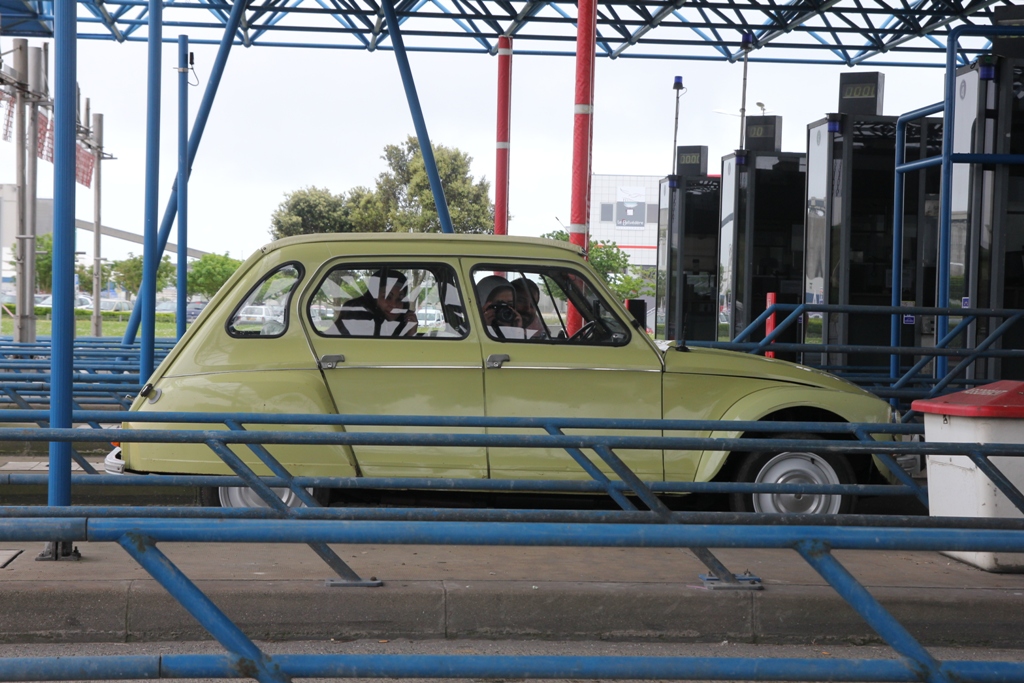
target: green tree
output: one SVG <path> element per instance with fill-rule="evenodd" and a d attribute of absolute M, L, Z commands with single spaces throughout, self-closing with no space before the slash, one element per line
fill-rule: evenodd
<path fill-rule="evenodd" d="M 384 210 L 384 224 L 375 227 L 377 231 L 400 232 L 440 232 L 441 228 L 423 157 L 416 137 L 410 135 L 404 143 L 386 146 L 382 158 L 388 163 L 388 170 L 379 175 L 376 184 L 376 195 Z M 488 197 L 490 185 L 484 177 L 477 182 L 469 170 L 473 158 L 458 149 L 435 144 L 432 149 L 454 229 L 461 233 L 486 233 L 493 230 L 494 208 Z"/>
<path fill-rule="evenodd" d="M 52 255 L 53 247 L 51 233 L 36 237 L 35 280 L 34 292 L 45 292 L 49 293 L 52 289 Z M 18 240 L 12 246 L 13 259 L 8 264 L 16 269 L 18 257 Z"/>
<path fill-rule="evenodd" d="M 296 235 L 326 233 L 351 232 L 352 226 L 345 216 L 345 197 L 333 195 L 328 189 L 310 186 L 290 193 L 271 216 L 270 234 L 275 239 Z"/>
<path fill-rule="evenodd" d="M 356 187 L 336 196 L 326 189 L 308 187 L 289 193 L 271 217 L 270 235 L 275 239 L 300 234 L 348 232 L 440 232 L 440 224 L 417 138 L 410 136 L 402 144 L 386 146 L 382 157 L 387 163 L 387 169 L 377 177 L 374 188 Z M 473 158 L 458 149 L 435 145 L 433 151 L 455 231 L 465 233 L 485 233 L 493 230 L 494 208 L 488 199 L 489 184 L 485 179 L 475 180 L 469 170 Z"/>
<path fill-rule="evenodd" d="M 601 275 L 612 290 L 623 299 L 649 293 L 639 289 L 640 285 L 637 281 L 640 277 L 639 272 L 631 272 L 634 267 L 630 267 L 628 255 L 618 247 L 615 242 L 605 240 L 597 241 L 590 239 L 588 250 L 588 259 L 592 267 Z M 568 232 L 564 230 L 557 230 L 540 236 L 543 238 L 566 242 L 570 242 Z"/>
<path fill-rule="evenodd" d="M 141 286 L 143 273 L 143 256 L 135 256 L 129 251 L 129 258 L 111 263 L 111 279 L 128 293 L 129 297 L 134 296 L 139 290 Z M 176 266 L 170 262 L 170 256 L 164 255 L 157 268 L 156 289 L 158 291 L 176 282 Z"/>
<path fill-rule="evenodd" d="M 241 261 L 229 257 L 226 253 L 222 255 L 208 253 L 192 263 L 187 278 L 187 292 L 189 297 L 198 294 L 210 299 L 240 266 Z"/>
<path fill-rule="evenodd" d="M 76 272 L 79 276 L 79 289 L 91 295 L 93 287 L 93 277 L 94 267 L 93 263 L 86 264 L 76 264 Z M 107 283 L 112 280 L 113 264 L 102 263 L 100 273 L 101 289 L 106 287 Z"/>

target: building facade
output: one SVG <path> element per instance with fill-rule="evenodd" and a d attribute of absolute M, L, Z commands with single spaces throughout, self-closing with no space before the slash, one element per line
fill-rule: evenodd
<path fill-rule="evenodd" d="M 612 175 L 594 174 L 591 179 L 590 238 L 595 241 L 605 240 L 614 242 L 629 256 L 631 265 L 655 267 L 657 263 L 658 218 L 658 201 L 659 183 L 663 176 Z"/>

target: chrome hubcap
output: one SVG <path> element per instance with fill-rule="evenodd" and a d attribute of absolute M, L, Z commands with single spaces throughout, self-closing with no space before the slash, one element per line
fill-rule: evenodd
<path fill-rule="evenodd" d="M 831 465 L 817 454 L 802 452 L 787 452 L 776 455 L 766 463 L 757 476 L 754 483 L 840 485 L 837 474 Z M 756 512 L 777 513 L 837 514 L 843 498 L 838 495 L 812 494 L 790 494 L 764 493 L 753 495 L 753 507 Z"/>
<path fill-rule="evenodd" d="M 219 497 L 221 506 L 226 508 L 269 507 L 265 501 L 254 491 L 247 487 L 219 487 Z M 304 505 L 289 488 L 272 488 L 271 490 L 289 507 L 301 507 Z"/>

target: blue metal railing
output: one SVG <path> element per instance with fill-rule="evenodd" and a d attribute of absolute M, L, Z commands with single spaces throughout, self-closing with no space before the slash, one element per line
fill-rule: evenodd
<path fill-rule="evenodd" d="M 969 309 L 953 308 L 808 304 L 776 304 L 768 307 L 730 342 L 713 342 L 687 341 L 689 345 L 726 349 L 758 354 L 771 350 L 803 354 L 806 363 L 844 377 L 880 397 L 901 401 L 905 404 L 914 399 L 935 397 L 952 388 L 961 388 L 978 383 L 962 377 L 979 359 L 996 358 L 1024 358 L 1024 350 L 994 348 L 1005 333 L 1014 326 L 1024 324 L 1024 309 Z M 961 320 L 932 346 L 921 347 L 905 346 L 895 343 L 890 345 L 789 343 L 777 341 L 785 331 L 797 325 L 812 313 L 827 313 L 873 315 L 900 318 L 905 315 L 922 316 L 956 316 Z M 875 367 L 828 366 L 825 362 L 815 364 L 807 362 L 807 356 L 852 353 L 890 356 L 889 368 Z M 1003 321 L 970 348 L 962 343 L 972 323 L 982 318 Z M 922 374 L 931 363 L 939 359 L 957 358 L 959 362 L 941 375 L 927 376 Z M 773 331 L 757 342 L 746 341 L 762 328 L 770 317 L 777 314 L 784 316 Z M 900 368 L 900 357 L 913 357 L 917 360 L 901 374 L 893 372 L 893 367 Z"/>
<path fill-rule="evenodd" d="M 142 386 L 139 377 L 139 343 L 123 347 L 120 340 L 112 338 L 76 338 L 72 350 L 71 385 L 73 406 L 105 406 L 126 409 Z M 49 338 L 43 337 L 36 343 L 20 343 L 0 338 L 0 408 L 14 408 L 29 409 L 49 406 L 54 378 L 50 371 L 53 353 Z M 174 340 L 162 339 L 156 342 L 153 355 L 159 363 L 174 345 Z M 33 420 L 49 420 L 47 415 Z"/>
<path fill-rule="evenodd" d="M 940 681 L 979 674 L 1024 677 L 1024 664 L 940 662 L 928 653 L 863 587 L 830 552 L 835 549 L 893 549 L 1020 552 L 1024 549 L 1024 520 L 895 517 L 742 515 L 730 513 L 670 513 L 653 503 L 648 510 L 469 510 L 320 508 L 314 506 L 284 512 L 275 509 L 0 507 L 0 541 L 117 542 L 230 652 L 220 656 L 22 658 L 0 659 L 0 680 L 75 679 L 117 676 L 196 677 L 254 677 L 262 681 L 282 681 L 291 676 L 367 675 L 405 677 L 515 676 L 534 677 L 541 671 L 594 678 L 668 676 L 679 679 L 740 675 L 751 680 L 800 679 L 914 680 L 914 676 Z M 243 633 L 157 547 L 160 542 L 304 543 L 329 550 L 327 543 L 355 543 L 566 546 L 792 549 L 808 562 L 903 659 L 897 662 L 849 660 L 577 657 L 398 657 L 334 655 L 266 655 Z M 810 427 L 830 437 L 853 436 L 859 440 L 800 440 L 802 449 L 855 454 L 964 453 L 987 471 L 1018 506 L 1024 505 L 1020 493 L 987 461 L 990 455 L 1021 455 L 1021 445 L 942 444 L 871 440 L 871 435 L 919 434 L 919 425 L 884 424 L 794 423 L 516 418 L 156 413 L 77 412 L 73 419 L 85 422 L 111 417 L 146 422 L 229 425 L 229 429 L 167 430 L 0 429 L 0 438 L 15 441 L 94 441 L 205 443 L 226 461 L 239 460 L 226 445 L 296 444 L 502 446 L 589 449 L 610 465 L 616 448 L 748 450 L 781 447 L 778 439 L 625 436 L 617 434 L 487 434 L 487 427 L 545 430 L 656 430 L 661 432 L 777 434 Z M 244 430 L 243 425 L 295 426 L 476 427 L 481 433 L 312 432 Z M 244 483 L 270 494 L 267 485 L 322 486 L 342 482 L 329 478 L 258 478 L 243 463 L 230 483 Z M 79 475 L 74 482 L 104 479 L 225 485 L 228 477 L 196 477 Z M 432 480 L 444 486 L 461 485 L 478 490 L 492 484 L 514 489 L 513 482 Z M 369 483 L 398 487 L 425 485 L 430 480 L 381 479 Z M 608 484 L 635 493 L 646 485 L 628 476 Z M 612 490 L 596 477 L 591 482 L 555 482 L 568 485 L 589 484 L 592 490 Z M 355 578 L 333 584 L 375 585 Z M 521 482 L 538 488 L 545 482 Z M 721 486 L 765 486 L 717 483 Z"/>

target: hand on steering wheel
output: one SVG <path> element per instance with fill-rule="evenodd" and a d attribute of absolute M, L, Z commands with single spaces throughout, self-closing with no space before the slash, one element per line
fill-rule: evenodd
<path fill-rule="evenodd" d="M 571 343 L 587 341 L 591 340 L 595 335 L 597 327 L 597 321 L 593 320 L 586 323 L 578 330 L 567 339 Z"/>

